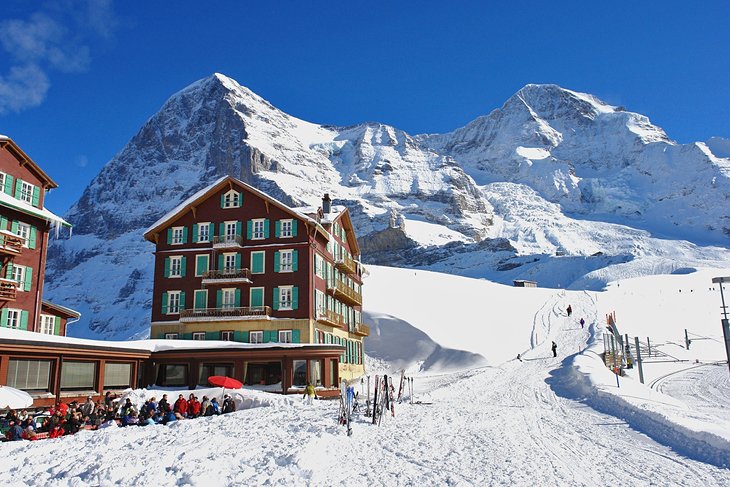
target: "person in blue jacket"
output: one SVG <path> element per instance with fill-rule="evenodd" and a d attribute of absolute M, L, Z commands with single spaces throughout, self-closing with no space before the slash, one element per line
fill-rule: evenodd
<path fill-rule="evenodd" d="M 10 425 L 10 429 L 6 433 L 6 437 L 8 441 L 20 441 L 23 439 L 22 436 L 23 431 L 19 424 L 15 421 L 11 421 Z"/>

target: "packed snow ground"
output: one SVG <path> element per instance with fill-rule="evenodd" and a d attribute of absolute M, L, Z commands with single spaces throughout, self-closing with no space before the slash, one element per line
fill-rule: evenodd
<path fill-rule="evenodd" d="M 459 371 L 419 370 L 425 360 L 404 346 L 402 362 L 414 379 L 415 399 L 395 406 L 395 417 L 385 416 L 380 426 L 373 426 L 365 416 L 356 416 L 352 438 L 337 423 L 337 401 L 317 401 L 309 408 L 299 398 L 273 396 L 268 405 L 226 415 L 160 426 L 120 428 L 43 441 L 2 444 L 0 474 L 7 485 L 355 485 L 655 485 L 722 486 L 730 484 L 730 424 L 727 412 L 730 383 L 727 367 L 710 364 L 723 359 L 717 285 L 713 291 L 710 276 L 730 274 L 716 271 L 622 280 L 603 293 L 511 288 L 477 280 L 402 269 L 372 268 L 366 299 L 372 313 L 404 320 L 442 346 L 465 350 L 487 359 L 490 364 Z M 653 338 L 653 347 L 679 360 L 645 365 L 646 385 L 640 385 L 633 374 L 617 380 L 599 361 L 606 313 L 615 311 L 621 333 Z M 366 343 L 366 351 L 373 355 L 371 371 L 389 368 Z M 681 348 L 685 326 L 696 338 L 688 351 Z M 379 280 L 403 292 L 377 294 Z M 551 356 L 550 341 L 558 343 L 558 357 Z M 570 318 L 564 311 L 569 303 L 574 311 Z M 577 322 L 582 316 L 587 322 L 583 329 Z M 263 392 L 243 392 L 260 398 Z"/>

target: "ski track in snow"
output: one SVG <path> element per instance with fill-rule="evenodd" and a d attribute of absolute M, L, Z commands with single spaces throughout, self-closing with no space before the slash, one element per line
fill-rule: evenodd
<path fill-rule="evenodd" d="M 380 427 L 370 424 L 370 418 L 355 415 L 352 438 L 337 423 L 337 401 L 317 401 L 309 408 L 299 401 L 283 402 L 275 407 L 250 409 L 224 416 L 179 422 L 171 425 L 86 432 L 54 440 L 2 444 L 0 452 L 4 457 L 0 470 L 3 479 L 15 479 L 6 485 L 200 485 L 278 485 L 375 486 L 446 485 L 452 486 L 613 485 L 656 485 L 719 486 L 730 485 L 730 470 L 689 459 L 630 427 L 624 420 L 594 410 L 585 403 L 556 394 L 551 385 L 552 374 L 570 362 L 571 356 L 584 348 L 595 332 L 598 317 L 591 293 L 557 293 L 549 297 L 535 317 L 533 333 L 540 333 L 538 344 L 523 354 L 523 361 L 511 360 L 498 367 L 484 367 L 456 373 L 415 377 L 415 398 L 424 403 L 395 405 L 396 417 L 384 416 Z M 692 374 L 713 374 L 714 370 L 696 369 L 683 374 L 682 384 L 667 380 L 663 386 L 687 395 L 706 394 L 710 407 L 727 400 L 723 393 L 707 394 L 709 388 L 723 380 L 720 376 L 704 385 L 693 386 Z M 551 357 L 550 341 L 558 343 L 558 358 Z M 568 319 L 564 310 L 570 303 L 575 313 Z M 580 317 L 586 318 L 586 329 L 579 326 Z"/>

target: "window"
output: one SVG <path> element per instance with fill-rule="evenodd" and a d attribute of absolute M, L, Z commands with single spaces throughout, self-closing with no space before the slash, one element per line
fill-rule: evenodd
<path fill-rule="evenodd" d="M 221 204 L 222 208 L 235 208 L 241 206 L 241 194 L 233 190 L 231 190 L 222 195 Z"/>
<path fill-rule="evenodd" d="M 252 274 L 261 274 L 265 272 L 265 251 L 255 251 L 251 253 L 251 270 Z"/>
<path fill-rule="evenodd" d="M 179 314 L 180 310 L 180 297 L 181 291 L 168 291 L 167 293 L 168 303 L 168 307 L 167 314 Z"/>
<path fill-rule="evenodd" d="M 21 310 L 13 309 L 7 309 L 7 317 L 6 321 L 3 325 L 9 328 L 20 328 L 20 322 Z"/>
<path fill-rule="evenodd" d="M 24 240 L 23 245 L 24 247 L 29 248 L 31 229 L 30 225 L 23 223 L 17 222 L 17 229 L 15 233 Z"/>
<path fill-rule="evenodd" d="M 279 287 L 279 310 L 286 309 L 292 309 L 292 286 L 288 286 L 286 287 Z"/>
<path fill-rule="evenodd" d="M 207 288 L 202 290 L 194 290 L 194 309 L 206 309 L 208 300 L 208 292 Z"/>
<path fill-rule="evenodd" d="M 265 239 L 265 219 L 253 219 L 252 222 L 253 231 L 252 234 L 252 239 Z"/>
<path fill-rule="evenodd" d="M 32 204 L 33 200 L 33 192 L 34 186 L 26 182 L 22 181 L 21 184 L 21 191 L 19 197 L 19 199 L 28 203 Z"/>
<path fill-rule="evenodd" d="M 234 341 L 234 332 L 232 331 L 221 331 L 220 334 L 220 340 L 225 341 Z"/>
<path fill-rule="evenodd" d="M 178 339 L 179 337 L 178 333 L 165 333 L 165 339 Z"/>
<path fill-rule="evenodd" d="M 221 298 L 221 308 L 232 308 L 236 307 L 236 293 L 234 288 L 228 288 L 222 289 Z"/>
<path fill-rule="evenodd" d="M 200 255 L 196 255 L 196 259 L 195 276 L 198 277 L 202 276 L 209 271 L 209 256 L 206 254 L 202 254 Z"/>
<path fill-rule="evenodd" d="M 192 339 L 195 340 L 205 340 L 205 332 L 193 332 L 192 335 Z"/>
<path fill-rule="evenodd" d="M 40 333 L 46 334 L 53 335 L 55 326 L 56 316 L 41 314 L 40 319 Z"/>
<path fill-rule="evenodd" d="M 318 386 L 322 386 L 322 376 L 323 364 L 322 366 L 323 360 L 310 360 L 310 381 L 313 385 Z"/>
<path fill-rule="evenodd" d="M 263 343 L 263 331 L 251 331 L 249 335 L 249 342 L 255 344 L 259 343 Z"/>
<path fill-rule="evenodd" d="M 4 189 L 6 182 L 6 174 L 2 172 L 0 172 L 0 191 L 4 191 Z"/>
<path fill-rule="evenodd" d="M 307 382 L 307 364 L 306 360 L 292 360 L 293 372 L 293 378 L 292 385 L 301 387 L 306 386 Z"/>
<path fill-rule="evenodd" d="M 132 364 L 128 363 L 105 363 L 104 374 L 104 389 L 114 388 L 115 389 L 124 389 L 129 387 L 131 382 L 131 378 Z"/>
<path fill-rule="evenodd" d="M 228 221 L 224 223 L 225 229 L 224 236 L 225 234 L 225 242 L 227 243 L 236 242 L 238 234 L 238 221 Z"/>
<path fill-rule="evenodd" d="M 201 363 L 198 385 L 204 385 L 210 387 L 208 383 L 208 378 L 212 376 L 219 376 L 232 377 L 233 375 L 234 368 L 233 364 L 217 364 Z"/>
<path fill-rule="evenodd" d="M 264 287 L 258 287 L 256 288 L 250 288 L 250 292 L 249 301 L 251 307 L 264 307 Z"/>
<path fill-rule="evenodd" d="M 201 243 L 210 242 L 210 225 L 209 221 L 204 223 L 197 223 L 198 231 L 198 237 L 197 242 Z"/>
<path fill-rule="evenodd" d="M 188 368 L 187 364 L 165 364 L 160 366 L 157 384 L 163 386 L 188 386 Z"/>
<path fill-rule="evenodd" d="M 61 367 L 61 390 L 95 390 L 96 366 L 96 362 L 84 362 L 66 361 L 64 360 Z"/>
<path fill-rule="evenodd" d="M 22 291 L 26 290 L 26 267 L 21 265 L 14 264 L 12 268 L 12 275 L 10 278 L 18 283 L 18 290 Z"/>
<path fill-rule="evenodd" d="M 184 242 L 184 227 L 173 227 L 172 230 L 172 236 L 171 243 L 172 245 L 176 245 L 183 244 Z"/>
<path fill-rule="evenodd" d="M 290 219 L 286 220 L 281 220 L 280 223 L 280 235 L 278 235 L 282 238 L 288 238 L 293 236 L 292 231 L 292 221 L 293 220 Z"/>
<path fill-rule="evenodd" d="M 175 256 L 173 257 L 169 257 L 169 277 L 182 277 L 182 256 Z"/>
<path fill-rule="evenodd" d="M 293 272 L 293 250 L 283 250 L 279 252 L 279 272 Z"/>
<path fill-rule="evenodd" d="M 281 343 L 292 343 L 292 330 L 279 330 L 278 335 L 278 341 Z"/>
<path fill-rule="evenodd" d="M 8 366 L 7 385 L 11 387 L 28 391 L 46 391 L 50 390 L 51 361 L 45 360 L 29 360 L 9 359 Z"/>
<path fill-rule="evenodd" d="M 227 253 L 223 254 L 224 260 L 224 269 L 221 269 L 225 272 L 232 273 L 236 271 L 237 265 L 237 253 Z"/>

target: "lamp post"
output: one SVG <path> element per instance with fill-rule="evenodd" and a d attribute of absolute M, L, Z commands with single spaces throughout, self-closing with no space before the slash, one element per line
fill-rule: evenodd
<path fill-rule="evenodd" d="M 712 283 L 715 283 L 719 284 L 722 306 L 722 313 L 724 317 L 721 321 L 722 323 L 723 332 L 727 358 L 728 356 L 728 366 L 730 370 L 730 322 L 728 319 L 728 312 L 727 307 L 725 303 L 723 291 L 723 283 L 730 282 L 730 277 L 717 277 L 712 279 Z"/>

